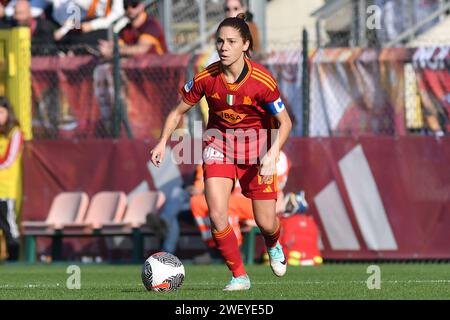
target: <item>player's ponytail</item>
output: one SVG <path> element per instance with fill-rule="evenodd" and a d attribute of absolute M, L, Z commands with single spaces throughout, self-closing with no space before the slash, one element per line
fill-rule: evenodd
<path fill-rule="evenodd" d="M 216 37 L 218 37 L 219 32 L 222 27 L 226 27 L 227 26 L 232 27 L 237 30 L 240 34 L 244 42 L 249 41 L 249 46 L 246 52 L 245 52 L 247 57 L 250 57 L 250 52 L 254 51 L 253 50 L 253 39 L 248 24 L 246 23 L 247 15 L 244 13 L 239 13 L 236 17 L 232 17 L 224 19 L 220 24 L 216 32 Z"/>
<path fill-rule="evenodd" d="M 245 21 L 247 20 L 247 18 L 246 13 L 240 13 L 235 17 L 241 19 Z"/>

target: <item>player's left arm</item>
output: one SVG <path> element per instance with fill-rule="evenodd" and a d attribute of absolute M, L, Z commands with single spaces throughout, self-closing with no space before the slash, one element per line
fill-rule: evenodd
<path fill-rule="evenodd" d="M 278 122 L 279 126 L 276 132 L 276 137 L 273 144 L 268 152 L 271 153 L 278 159 L 281 150 L 283 146 L 290 134 L 292 127 L 292 122 L 288 113 L 285 107 L 282 111 L 274 115 L 274 117 Z"/>
<path fill-rule="evenodd" d="M 272 146 L 268 151 L 268 155 L 272 155 L 276 159 L 278 159 L 280 151 L 289 136 L 290 132 L 292 128 L 292 122 L 288 113 L 285 105 L 277 88 L 274 92 L 269 92 L 268 99 L 269 102 L 265 102 L 264 106 L 266 110 L 274 119 L 278 123 L 277 130 L 275 130 L 276 135 L 274 140 L 272 137 Z"/>
<path fill-rule="evenodd" d="M 272 139 L 272 144 L 266 155 L 262 158 L 260 169 L 260 175 L 263 176 L 263 182 L 265 183 L 270 180 L 271 176 L 276 172 L 276 164 L 279 158 L 280 152 L 283 146 L 290 134 L 292 127 L 292 122 L 284 104 L 280 96 L 276 100 L 266 103 L 265 107 L 269 114 L 271 114 L 278 123 L 278 129 L 271 133 L 276 135 Z"/>

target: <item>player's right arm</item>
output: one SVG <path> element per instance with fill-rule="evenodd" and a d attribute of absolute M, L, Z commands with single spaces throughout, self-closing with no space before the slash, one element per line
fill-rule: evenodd
<path fill-rule="evenodd" d="M 177 127 L 183 116 L 193 105 L 187 104 L 183 99 L 179 105 L 172 110 L 169 114 L 164 124 L 163 129 L 159 141 L 155 147 L 151 151 L 151 160 L 154 166 L 158 167 L 164 158 L 165 152 L 165 147 L 167 143 L 172 134 Z"/>

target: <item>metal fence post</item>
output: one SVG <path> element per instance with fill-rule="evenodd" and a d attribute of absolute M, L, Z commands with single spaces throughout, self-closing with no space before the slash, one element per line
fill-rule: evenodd
<path fill-rule="evenodd" d="M 266 20 L 266 16 L 267 0 L 249 0 L 249 7 L 250 11 L 254 14 L 254 21 L 258 27 L 260 38 L 261 47 L 264 51 L 267 47 L 267 39 Z"/>
<path fill-rule="evenodd" d="M 304 27 L 302 37 L 302 107 L 303 111 L 302 124 L 302 135 L 305 137 L 309 136 L 309 104 L 310 98 L 309 93 L 310 95 L 309 86 L 309 69 L 308 50 L 309 52 L 308 43 L 308 31 Z"/>
<path fill-rule="evenodd" d="M 206 31 L 207 27 L 206 20 L 206 4 L 205 0 L 197 0 L 197 1 L 199 8 L 199 29 L 200 41 L 202 50 L 204 50 L 206 45 L 207 40 Z"/>
<path fill-rule="evenodd" d="M 162 18 L 164 29 L 165 37 L 169 51 L 172 52 L 174 48 L 173 40 L 172 35 L 172 0 L 163 0 L 163 9 L 162 7 L 163 15 L 163 20 Z"/>
<path fill-rule="evenodd" d="M 122 99 L 121 91 L 122 87 L 120 72 L 120 62 L 119 41 L 119 37 L 117 32 L 113 32 L 113 40 L 114 44 L 113 49 L 113 71 L 114 93 L 114 99 L 113 122 L 113 138 L 119 138 L 120 134 L 120 130 L 122 121 L 124 122 L 128 137 L 132 139 L 132 134 L 129 125 L 128 120 Z"/>

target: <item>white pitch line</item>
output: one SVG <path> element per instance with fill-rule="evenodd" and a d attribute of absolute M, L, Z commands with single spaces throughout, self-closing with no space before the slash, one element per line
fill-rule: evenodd
<path fill-rule="evenodd" d="M 63 289 L 66 287 L 60 284 L 53 285 L 39 284 L 11 285 L 8 284 L 4 285 L 0 285 L 0 289 L 10 289 L 27 288 L 48 289 L 52 288 L 57 289 Z M 366 284 L 366 281 L 358 281 L 354 280 L 350 281 L 312 281 L 307 280 L 303 281 L 289 281 L 289 283 L 296 284 L 310 285 L 311 284 L 317 285 L 340 284 Z M 450 284 L 450 280 L 438 279 L 436 280 L 381 280 L 381 283 L 396 284 L 405 284 L 415 283 L 419 284 L 423 283 Z M 142 287 L 142 284 L 136 284 L 134 285 L 125 286 L 121 285 L 110 285 L 96 286 L 96 288 L 101 289 L 111 289 L 115 288 L 122 289 L 138 287 Z M 214 286 L 218 283 L 198 283 L 196 284 L 188 284 L 188 286 L 193 287 L 203 287 Z M 274 282 L 253 282 L 253 284 L 258 285 L 275 285 L 281 283 L 273 281 Z M 87 286 L 92 289 L 92 286 Z"/>

